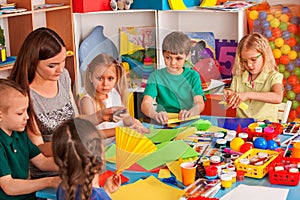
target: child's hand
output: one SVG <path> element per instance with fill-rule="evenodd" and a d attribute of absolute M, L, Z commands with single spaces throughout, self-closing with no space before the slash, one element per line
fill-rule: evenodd
<path fill-rule="evenodd" d="M 127 121 L 126 120 L 126 119 L 131 118 L 129 114 L 127 109 L 125 107 L 124 109 L 118 110 L 113 113 L 113 121 L 117 122 L 121 120 Z M 128 123 L 133 123 L 129 121 L 128 121 Z"/>
<path fill-rule="evenodd" d="M 231 108 L 235 109 L 243 102 L 247 100 L 247 96 L 246 93 L 237 92 L 235 93 L 229 97 L 227 101 L 228 103 L 228 107 L 233 107 Z"/>
<path fill-rule="evenodd" d="M 132 118 L 132 120 L 133 124 L 129 127 L 135 130 L 140 133 L 144 134 L 146 133 L 150 133 L 150 129 L 147 128 L 143 126 L 141 122 L 138 120 L 134 118 Z"/>
<path fill-rule="evenodd" d="M 182 110 L 179 112 L 178 119 L 181 120 L 185 120 L 190 117 L 191 117 L 191 113 L 192 115 L 191 111 L 186 110 Z"/>
<path fill-rule="evenodd" d="M 60 177 L 59 176 L 55 176 L 53 177 L 48 177 L 51 179 L 51 183 L 50 187 L 55 188 L 56 189 L 60 183 L 61 181 Z"/>
<path fill-rule="evenodd" d="M 158 113 L 156 113 L 154 114 L 153 119 L 155 119 L 158 123 L 163 124 L 167 124 L 168 122 L 168 116 L 167 112 L 163 111 L 162 111 Z"/>
<path fill-rule="evenodd" d="M 112 193 L 116 192 L 121 185 L 121 175 L 119 174 L 113 174 L 112 176 L 108 177 L 104 184 L 103 189 L 110 195 Z"/>
<path fill-rule="evenodd" d="M 229 99 L 235 92 L 233 90 L 229 89 L 225 89 L 223 92 L 223 101 L 227 102 L 227 104 Z"/>

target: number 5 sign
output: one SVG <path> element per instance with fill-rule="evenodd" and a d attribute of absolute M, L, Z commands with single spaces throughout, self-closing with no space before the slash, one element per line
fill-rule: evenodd
<path fill-rule="evenodd" d="M 223 40 L 221 41 L 218 39 L 215 40 L 216 50 L 216 58 L 219 62 L 220 66 L 220 72 L 223 79 L 226 78 L 231 78 L 232 76 L 232 69 L 234 62 L 236 51 L 237 46 L 237 42 L 233 40 L 227 41 L 228 40 Z"/>

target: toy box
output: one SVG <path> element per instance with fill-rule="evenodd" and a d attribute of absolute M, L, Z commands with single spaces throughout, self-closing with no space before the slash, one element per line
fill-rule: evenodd
<path fill-rule="evenodd" d="M 147 9 L 164 10 L 169 10 L 171 9 L 169 5 L 168 0 L 134 0 L 133 4 L 131 6 L 132 9 Z M 186 6 L 187 7 L 199 6 L 200 4 L 200 0 L 182 0 Z"/>
<path fill-rule="evenodd" d="M 110 0 L 73 0 L 73 12 L 81 13 L 90 12 L 100 11 L 111 10 L 110 4 Z"/>

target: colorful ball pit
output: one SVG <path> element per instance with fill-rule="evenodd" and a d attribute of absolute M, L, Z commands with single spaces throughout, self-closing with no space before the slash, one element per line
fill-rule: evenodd
<path fill-rule="evenodd" d="M 263 10 L 258 7 L 250 8 L 248 10 L 248 16 L 249 28 L 251 32 L 260 32 L 268 39 L 275 59 L 278 66 L 279 72 L 283 74 L 284 78 L 283 82 L 285 90 L 284 94 L 283 103 L 290 99 L 292 102 L 292 107 L 289 116 L 289 121 L 292 121 L 300 117 L 300 79 L 300 20 L 299 5 L 280 5 L 272 6 L 267 10 L 267 6 Z"/>

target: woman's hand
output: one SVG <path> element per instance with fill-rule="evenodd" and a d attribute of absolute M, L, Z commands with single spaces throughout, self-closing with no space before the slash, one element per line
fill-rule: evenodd
<path fill-rule="evenodd" d="M 104 184 L 103 188 L 109 195 L 117 191 L 118 189 L 121 185 L 121 175 L 119 174 L 113 174 L 112 176 L 108 177 Z"/>

